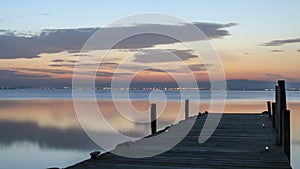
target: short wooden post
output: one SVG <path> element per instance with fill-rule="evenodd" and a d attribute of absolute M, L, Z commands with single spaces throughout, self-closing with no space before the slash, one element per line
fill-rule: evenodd
<path fill-rule="evenodd" d="M 275 119 L 276 121 L 275 116 L 275 111 L 276 113 L 275 106 L 275 102 L 272 102 L 272 117 L 271 115 L 272 119 L 272 126 L 275 130 Z"/>
<path fill-rule="evenodd" d="M 100 157 L 101 152 L 99 151 L 93 151 L 95 152 L 91 152 L 90 155 L 91 159 L 95 159 L 94 160 Z"/>
<path fill-rule="evenodd" d="M 267 104 L 268 114 L 271 119 L 271 102 L 269 101 L 267 101 Z"/>
<path fill-rule="evenodd" d="M 188 119 L 189 115 L 189 101 L 187 98 L 185 101 L 185 119 Z"/>
<path fill-rule="evenodd" d="M 290 162 L 290 110 L 285 110 L 283 113 L 283 150 L 287 156 Z"/>
<path fill-rule="evenodd" d="M 151 134 L 153 134 L 157 133 L 157 129 L 156 114 L 156 104 L 151 104 Z"/>

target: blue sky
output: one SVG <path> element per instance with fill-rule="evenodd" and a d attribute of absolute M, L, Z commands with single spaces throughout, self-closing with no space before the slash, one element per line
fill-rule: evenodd
<path fill-rule="evenodd" d="M 146 1 L 134 0 L 125 2 L 120 0 L 98 1 L 73 1 L 69 0 L 61 1 L 56 0 L 50 1 L 29 0 L 25 1 L 12 0 L 8 1 L 1 1 L 0 4 L 2 6 L 1 13 L 1 27 L 5 29 L 19 29 L 26 30 L 52 28 L 81 27 L 102 26 L 112 21 L 128 15 L 136 13 L 151 12 L 159 12 L 174 15 L 192 22 L 197 21 L 208 22 L 233 22 L 250 25 L 265 25 L 267 21 L 269 26 L 279 30 L 284 30 L 287 26 L 291 31 L 297 22 L 299 15 L 299 10 L 300 2 L 296 0 L 279 1 L 277 0 L 267 0 L 263 1 L 259 0 L 237 1 L 238 0 L 224 1 L 201 1 L 197 0 L 191 1 Z M 296 31 L 296 29 L 291 32 Z"/>

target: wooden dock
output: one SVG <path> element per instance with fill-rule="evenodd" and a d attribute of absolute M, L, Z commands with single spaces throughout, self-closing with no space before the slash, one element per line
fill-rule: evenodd
<path fill-rule="evenodd" d="M 168 168 L 172 169 L 187 168 L 262 168 L 279 169 L 290 168 L 289 161 L 280 146 L 276 145 L 275 142 L 276 133 L 272 126 L 270 119 L 268 115 L 254 114 L 224 114 L 218 127 L 210 139 L 203 144 L 199 144 L 198 141 L 199 133 L 201 130 L 207 115 L 198 116 L 195 124 L 192 129 L 184 139 L 176 146 L 170 150 L 162 154 L 148 158 L 127 158 L 118 156 L 111 153 L 102 154 L 97 160 L 91 159 L 87 160 L 70 167 L 68 169 L 85 169 L 108 168 L 119 168 L 130 169 L 135 167 L 138 168 Z M 176 129 L 182 125 L 178 124 L 168 130 Z M 263 123 L 266 126 L 263 128 Z M 268 146 L 268 152 L 266 149 Z"/>
<path fill-rule="evenodd" d="M 286 110 L 282 109 L 280 105 L 284 102 L 276 93 L 277 103 L 272 104 L 268 101 L 268 111 L 257 114 L 223 114 L 222 118 L 217 128 L 211 137 L 205 142 L 201 144 L 198 141 L 200 132 L 202 129 L 208 114 L 199 114 L 198 116 L 190 117 L 176 125 L 171 126 L 168 131 L 154 132 L 153 136 L 159 134 L 171 139 L 176 136 L 172 135 L 172 130 L 178 130 L 185 127 L 185 123 L 191 121 L 195 121 L 193 127 L 181 142 L 167 152 L 152 157 L 144 158 L 130 158 L 118 156 L 110 152 L 102 154 L 97 159 L 89 159 L 69 167 L 67 169 L 85 169 L 108 168 L 120 168 L 124 169 L 141 168 L 150 169 L 165 168 L 169 169 L 190 168 L 254 168 L 287 169 L 291 168 L 290 163 L 289 137 L 289 124 L 281 124 L 287 122 L 283 119 L 289 119 L 289 116 L 285 116 Z M 138 146 L 141 139 L 134 144 L 123 145 L 117 148 L 126 148 L 129 152 L 134 146 Z M 149 151 L 149 147 L 144 147 L 144 151 Z M 277 92 L 282 94 L 283 92 Z"/>

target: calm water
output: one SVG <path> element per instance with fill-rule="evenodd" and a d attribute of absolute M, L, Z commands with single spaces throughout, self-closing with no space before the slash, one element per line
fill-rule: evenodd
<path fill-rule="evenodd" d="M 39 98 L 46 99 L 44 98 L 53 99 L 72 99 L 72 90 L 55 89 L 57 90 L 43 90 L 21 89 L 16 90 L 0 90 L 0 99 L 4 100 L 11 99 L 41 99 Z M 241 95 L 241 91 L 227 91 L 227 99 L 234 100 L 259 100 L 263 101 L 274 98 L 274 92 L 270 91 L 243 91 Z M 138 100 L 148 100 L 151 91 L 147 90 L 130 90 L 129 93 L 131 99 Z M 95 90 L 96 98 L 103 100 L 108 100 L 112 99 L 111 91 L 107 90 Z M 180 100 L 180 91 L 164 91 L 166 95 L 169 100 Z M 212 97 L 210 91 L 204 90 L 199 92 L 200 98 L 204 100 L 208 100 Z M 289 100 L 300 100 L 300 92 L 289 92 L 288 96 L 290 96 Z M 117 99 L 122 99 L 124 95 L 121 94 L 128 92 L 127 90 L 118 90 L 119 95 L 116 96 L 120 97 Z M 198 92 L 198 91 L 186 91 L 191 93 Z M 191 98 L 194 99 L 199 99 L 197 98 Z"/>
<path fill-rule="evenodd" d="M 91 141 L 82 129 L 80 125 L 73 107 L 71 90 L 0 90 L 0 128 L 2 135 L 0 138 L 0 168 L 13 169 L 11 168 L 34 169 L 53 167 L 65 167 L 73 164 L 88 158 L 91 151 L 100 149 L 96 144 Z M 257 113 L 266 109 L 265 102 L 274 98 L 274 92 L 268 91 L 228 91 L 225 112 L 253 112 Z M 144 124 L 138 125 L 120 120 L 120 116 L 111 100 L 111 92 L 97 89 L 96 96 L 99 101 L 99 107 L 108 120 L 112 127 L 124 134 L 135 137 L 140 137 L 149 134 L 149 126 Z M 300 92 L 287 91 L 287 95 L 289 103 L 288 106 L 292 111 L 292 164 L 294 168 L 300 168 L 299 158 L 300 154 L 300 136 L 295 134 L 300 130 L 300 115 L 297 113 L 300 108 Z M 165 113 L 160 117 L 158 127 L 163 128 L 164 126 L 174 122 L 176 112 L 180 106 L 180 93 L 177 91 L 165 91 L 166 97 L 170 102 L 166 105 Z M 130 91 L 130 98 L 137 101 L 131 102 L 138 110 L 145 110 L 149 109 L 149 102 L 148 102 L 150 91 Z M 200 91 L 200 101 L 206 102 L 210 100 L 210 91 Z M 199 111 L 209 110 L 209 103 L 203 105 Z M 121 90 L 117 97 L 118 101 L 125 98 Z M 98 124 L 94 119 L 90 119 L 92 124 Z M 199 101 L 199 99 L 191 97 L 191 100 Z"/>
<path fill-rule="evenodd" d="M 0 100 L 16 99 L 20 100 L 24 99 L 28 100 L 29 99 L 72 99 L 72 91 L 70 90 L 57 89 L 49 90 L 27 89 L 5 90 L 0 90 Z M 275 91 L 227 91 L 227 99 L 231 101 L 247 101 L 247 100 L 251 101 L 255 100 L 256 101 L 260 101 L 273 100 Z M 137 100 L 149 100 L 149 94 L 152 92 L 148 90 L 130 90 L 129 95 L 130 99 Z M 191 99 L 199 100 L 199 98 L 192 97 L 197 95 L 192 93 L 199 92 L 200 99 L 205 100 L 211 100 L 211 92 L 207 90 L 203 90 L 199 91 L 186 91 L 192 95 Z M 112 99 L 111 91 L 107 90 L 95 90 L 95 94 L 97 99 L 104 100 L 108 100 Z M 163 91 L 166 95 L 168 100 L 180 100 L 181 96 L 179 91 Z M 290 101 L 300 101 L 300 91 L 287 91 L 287 99 Z M 117 95 L 118 99 L 124 99 L 123 93 L 129 92 L 125 90 L 118 90 L 119 95 Z"/>

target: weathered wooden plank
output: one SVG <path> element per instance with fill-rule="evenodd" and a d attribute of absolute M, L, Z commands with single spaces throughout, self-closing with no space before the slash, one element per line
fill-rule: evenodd
<path fill-rule="evenodd" d="M 129 158 L 117 156 L 109 152 L 101 155 L 99 159 L 93 160 L 90 159 L 69 167 L 70 169 L 95 168 L 151 168 L 155 169 L 160 168 L 174 169 L 183 168 L 281 168 L 291 168 L 287 157 L 281 148 L 281 146 L 277 146 L 274 142 L 275 135 L 276 133 L 272 126 L 270 119 L 268 115 L 252 114 L 224 114 L 219 126 L 209 140 L 201 144 L 198 143 L 198 137 L 207 116 L 207 115 L 198 116 L 198 117 L 193 127 L 182 141 L 170 150 L 159 155 L 147 158 Z M 180 123 L 169 128 L 170 131 L 179 129 L 183 125 Z M 171 139 L 178 136 L 169 134 L 172 132 L 162 132 Z M 150 147 L 143 147 L 146 152 Z M 130 151 L 130 147 L 128 147 L 128 151 Z M 266 146 L 269 149 L 266 151 Z M 186 120 L 191 120 L 190 118 Z"/>

